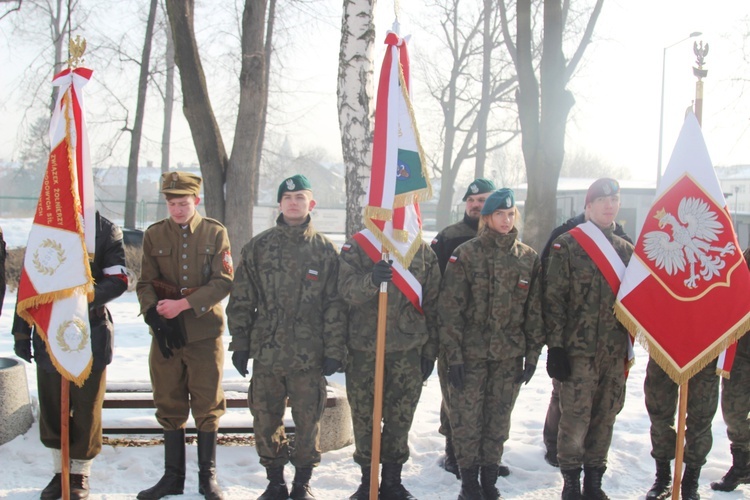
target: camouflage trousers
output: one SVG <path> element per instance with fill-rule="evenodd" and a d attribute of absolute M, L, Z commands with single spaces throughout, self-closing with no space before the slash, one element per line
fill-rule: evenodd
<path fill-rule="evenodd" d="M 545 445 L 546 451 L 556 455 L 557 451 L 557 447 L 558 429 L 561 416 L 560 405 L 560 383 L 557 379 L 552 379 L 552 391 L 543 429 L 543 440 Z"/>
<path fill-rule="evenodd" d="M 442 352 L 438 357 L 437 368 L 442 398 L 441 400 L 440 417 L 440 422 L 439 433 L 443 435 L 448 439 L 452 439 L 452 434 L 449 416 L 449 405 L 448 401 L 449 395 L 448 384 L 448 364 Z"/>
<path fill-rule="evenodd" d="M 717 409 L 719 397 L 719 377 L 716 373 L 716 362 L 715 360 L 690 379 L 688 387 L 688 398 L 685 435 L 684 462 L 687 466 L 700 467 L 706 463 L 706 458 L 712 446 L 712 435 L 711 424 Z M 675 418 L 678 405 L 679 387 L 653 359 L 649 358 L 644 385 L 645 402 L 651 423 L 650 432 L 652 447 L 651 455 L 657 461 L 669 461 L 675 458 L 676 437 Z"/>
<path fill-rule="evenodd" d="M 449 391 L 450 416 L 455 453 L 460 468 L 499 464 L 503 454 L 504 442 L 508 439 L 511 422 L 511 413 L 520 390 L 520 384 L 514 381 L 523 371 L 523 356 L 500 361 L 481 361 L 465 360 L 464 388 L 460 390 L 450 386 Z"/>
<path fill-rule="evenodd" d="M 750 421 L 749 417 L 750 407 L 750 348 L 750 334 L 746 334 L 739 342 L 737 353 L 731 372 L 731 378 L 722 380 L 721 406 L 723 417 L 727 427 L 727 434 L 733 449 L 739 449 L 745 451 L 750 451 Z"/>
<path fill-rule="evenodd" d="M 409 459 L 408 435 L 422 388 L 422 378 L 420 366 L 420 352 L 416 348 L 407 351 L 389 352 L 385 354 L 385 369 L 383 385 L 381 448 L 380 463 L 404 464 Z M 374 383 L 375 353 L 350 349 L 346 372 L 346 382 L 347 396 L 351 409 L 355 444 L 354 461 L 361 466 L 367 466 L 371 463 L 372 447 Z"/>
<path fill-rule="evenodd" d="M 625 372 L 622 358 L 609 356 L 598 352 L 596 357 L 570 357 L 571 373 L 570 378 L 560 384 L 560 403 L 561 415 L 558 432 L 557 452 L 561 470 L 577 468 L 583 466 L 598 467 L 606 465 L 608 452 L 611 442 L 614 423 L 617 415 L 623 406 L 625 397 Z"/>
<path fill-rule="evenodd" d="M 321 374 L 320 369 L 287 372 L 283 366 L 268 367 L 254 361 L 248 397 L 248 404 L 253 417 L 256 445 L 261 464 L 266 468 L 281 467 L 290 461 L 296 467 L 304 468 L 315 467 L 320 464 L 321 454 L 319 446 L 320 422 L 325 406 L 327 396 L 325 379 Z M 288 396 L 295 428 L 294 446 L 290 451 L 283 420 Z"/>
<path fill-rule="evenodd" d="M 102 446 L 102 410 L 106 387 L 106 369 L 102 370 L 92 370 L 82 387 L 70 384 L 69 404 L 71 416 L 69 420 L 69 455 L 72 460 L 91 460 L 100 453 Z M 39 402 L 39 432 L 41 442 L 48 448 L 61 450 L 61 424 L 60 420 L 61 390 L 61 376 L 57 371 L 49 373 L 37 364 L 37 383 Z"/>

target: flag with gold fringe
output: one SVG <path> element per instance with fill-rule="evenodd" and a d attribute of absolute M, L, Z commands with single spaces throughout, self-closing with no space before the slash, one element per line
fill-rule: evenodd
<path fill-rule="evenodd" d="M 390 31 L 384 40 L 387 47 L 379 79 L 375 115 L 372 166 L 367 205 L 364 212 L 364 223 L 367 229 L 357 236 L 359 243 L 371 242 L 368 246 L 376 245 L 372 256 L 388 252 L 394 260 L 394 283 L 405 295 L 415 297 L 414 280 L 408 279 L 408 268 L 420 244 L 422 236 L 422 226 L 419 202 L 432 198 L 432 190 L 417 129 L 410 97 L 410 72 L 407 46 L 408 38 L 402 38 Z"/>
<path fill-rule="evenodd" d="M 93 281 L 89 265 L 89 252 L 93 252 L 95 237 L 95 219 L 93 181 L 90 165 L 83 106 L 82 88 L 90 79 L 92 71 L 85 68 L 66 69 L 54 77 L 53 85 L 60 87 L 50 126 L 50 138 L 51 150 L 35 215 L 29 237 L 18 292 L 17 311 L 22 318 L 34 326 L 47 345 L 47 350 L 58 372 L 65 378 L 81 386 L 90 373 L 92 361 L 88 304 L 93 298 Z"/>
<path fill-rule="evenodd" d="M 750 326 L 750 304 L 745 298 L 750 295 L 750 273 L 740 250 L 720 185 L 715 173 L 696 117 L 692 113 L 687 116 L 666 170 L 656 193 L 655 201 L 649 211 L 621 285 L 615 306 L 615 315 L 644 346 L 652 357 L 678 385 L 686 382 L 740 338 Z M 731 366 L 732 349 L 722 355 L 721 366 Z"/>

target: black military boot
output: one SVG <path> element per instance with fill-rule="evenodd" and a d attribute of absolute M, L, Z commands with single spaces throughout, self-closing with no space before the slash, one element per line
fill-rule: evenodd
<path fill-rule="evenodd" d="M 89 482 L 88 477 L 81 474 L 74 474 L 70 473 L 70 500 L 84 500 L 89 498 Z"/>
<path fill-rule="evenodd" d="M 496 482 L 499 474 L 499 467 L 493 464 L 493 465 L 480 466 L 480 477 L 481 487 L 485 500 L 501 500 L 502 496 L 496 486 Z"/>
<path fill-rule="evenodd" d="M 560 470 L 564 480 L 564 484 L 561 496 L 562 500 L 582 500 L 581 491 L 580 479 L 581 468 L 571 469 Z"/>
<path fill-rule="evenodd" d="M 733 463 L 729 470 L 720 481 L 711 483 L 711 489 L 718 491 L 723 491 L 727 492 L 732 491 L 740 484 L 750 484 L 750 452 L 731 447 L 731 451 L 733 458 Z"/>
<path fill-rule="evenodd" d="M 307 467 L 305 468 L 295 468 L 295 474 L 292 485 L 292 489 L 290 493 L 290 498 L 294 500 L 315 500 L 310 488 L 309 482 L 312 474 L 312 467 Z"/>
<path fill-rule="evenodd" d="M 681 500 L 700 500 L 700 496 L 698 492 L 699 480 L 701 468 L 699 467 L 686 466 L 681 483 Z"/>
<path fill-rule="evenodd" d="M 361 484 L 353 495 L 349 497 L 349 500 L 369 500 L 369 492 L 370 488 L 371 472 L 370 465 L 365 466 L 361 466 Z"/>
<path fill-rule="evenodd" d="M 382 480 L 379 495 L 381 500 L 417 500 L 402 484 L 401 480 L 402 464 L 390 463 L 383 463 L 381 474 Z"/>
<path fill-rule="evenodd" d="M 265 491 L 257 500 L 286 500 L 289 496 L 289 492 L 284 479 L 284 466 L 278 467 L 266 468 L 267 479 L 269 480 L 269 484 Z"/>
<path fill-rule="evenodd" d="M 473 466 L 468 468 L 463 468 L 460 470 L 461 474 L 461 489 L 459 493 L 458 500 L 485 500 L 485 496 L 482 489 L 480 486 L 478 477 L 479 475 L 479 466 Z"/>
<path fill-rule="evenodd" d="M 223 495 L 221 489 L 216 480 L 216 456 L 217 436 L 217 432 L 206 432 L 198 431 L 197 435 L 199 474 L 199 493 L 204 495 L 205 500 L 223 500 Z"/>
<path fill-rule="evenodd" d="M 157 500 L 168 495 L 183 494 L 185 475 L 185 433 L 184 429 L 176 430 L 164 431 L 165 472 L 161 479 L 152 487 L 138 493 L 137 500 Z"/>
<path fill-rule="evenodd" d="M 59 500 L 62 496 L 62 488 L 61 473 L 56 473 L 46 487 L 42 491 L 40 496 L 40 500 Z"/>
<path fill-rule="evenodd" d="M 584 468 L 584 476 L 582 496 L 583 500 L 609 500 L 609 498 L 602 489 L 602 479 L 606 470 L 605 466 L 592 467 L 586 466 Z"/>
<path fill-rule="evenodd" d="M 446 436 L 445 454 L 442 466 L 446 471 L 451 473 L 455 475 L 457 479 L 460 479 L 460 472 L 458 464 L 455 455 L 455 453 L 451 437 Z"/>
<path fill-rule="evenodd" d="M 651 488 L 646 495 L 646 500 L 665 500 L 671 496 L 672 489 L 671 465 L 670 461 L 662 461 L 656 460 L 656 470 L 655 481 Z"/>

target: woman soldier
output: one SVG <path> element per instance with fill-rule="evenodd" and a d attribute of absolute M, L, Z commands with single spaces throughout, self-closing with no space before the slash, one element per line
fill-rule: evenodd
<path fill-rule="evenodd" d="M 501 495 L 495 485 L 504 444 L 509 435 L 511 415 L 522 382 L 528 383 L 534 373 L 544 340 L 541 312 L 540 259 L 533 249 L 519 241 L 515 222 L 518 216 L 512 189 L 504 188 L 495 191 L 488 197 L 482 210 L 477 237 L 459 246 L 452 254 L 443 277 L 439 298 L 440 342 L 449 366 L 449 407 L 455 450 L 462 481 L 459 500 L 498 499 Z"/>

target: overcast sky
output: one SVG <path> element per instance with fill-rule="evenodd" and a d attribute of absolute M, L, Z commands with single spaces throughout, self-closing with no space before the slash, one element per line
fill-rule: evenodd
<path fill-rule="evenodd" d="M 703 35 L 695 39 L 709 44 L 710 51 L 706 59 L 704 110 L 704 134 L 715 165 L 750 163 L 750 137 L 748 133 L 750 104 L 742 92 L 748 86 L 739 80 L 750 73 L 742 51 L 750 8 L 744 0 L 705 2 L 694 0 L 606 0 L 596 31 L 595 38 L 569 88 L 573 91 L 577 102 L 570 115 L 566 148 L 570 152 L 585 151 L 614 166 L 630 169 L 633 178 L 650 180 L 656 177 L 663 48 L 699 30 Z M 341 158 L 336 101 L 336 87 L 341 1 L 327 0 L 318 5 L 318 22 L 298 26 L 294 39 L 285 41 L 282 57 L 285 89 L 296 92 L 282 99 L 284 114 L 275 113 L 270 140 L 289 138 L 295 152 L 323 147 L 334 161 Z M 695 94 L 693 40 L 687 40 L 666 50 L 663 161 L 665 167 L 685 113 Z M 32 50 L 7 42 L 0 49 L 0 114 L 0 159 L 16 158 L 19 146 L 18 130 L 24 128 L 18 103 L 20 74 L 35 56 Z M 199 1 L 196 17 L 198 36 L 211 41 L 213 46 L 200 48 L 219 65 L 226 64 L 228 48 L 217 47 L 215 29 L 232 32 L 231 17 L 208 16 L 207 3 Z M 213 104 L 217 109 L 226 147 L 231 148 L 233 104 L 222 90 L 235 83 L 210 72 L 208 78 Z M 411 51 L 416 58 L 428 38 L 415 22 L 424 16 L 424 2 L 400 2 L 401 34 L 412 34 Z M 142 164 L 151 159 L 158 166 L 161 114 L 158 94 L 150 90 L 148 104 L 153 120 L 146 124 L 147 135 L 142 146 Z M 173 162 L 194 163 L 194 147 L 180 107 L 176 102 L 172 154 Z M 393 2 L 377 2 L 376 71 L 380 69 L 385 34 L 394 21 Z M 106 30 L 105 23 L 128 24 L 135 52 L 139 52 L 143 28 L 134 14 L 126 12 L 111 12 L 96 28 Z M 95 78 L 133 82 L 138 79 L 135 67 L 122 76 L 95 68 L 94 80 L 89 86 L 88 108 L 97 107 L 99 95 L 105 94 Z M 123 164 L 127 161 L 128 140 L 121 140 L 113 156 L 103 161 L 102 165 Z M 91 142 L 122 125 L 97 124 Z M 420 101 L 430 98 L 425 95 L 414 95 L 418 121 L 420 117 Z M 509 147 L 508 157 L 518 157 L 519 143 Z M 7 36 L 7 20 L 0 21 L 0 31 Z M 100 145 L 92 143 L 95 158 Z"/>

